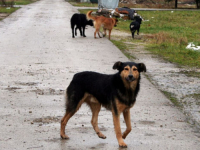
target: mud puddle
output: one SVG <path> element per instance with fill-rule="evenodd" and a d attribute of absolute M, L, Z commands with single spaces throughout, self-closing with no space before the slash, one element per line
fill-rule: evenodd
<path fill-rule="evenodd" d="M 33 119 L 31 123 L 32 124 L 38 124 L 39 126 L 46 125 L 51 123 L 55 123 L 60 122 L 60 121 L 62 117 L 61 116 L 55 117 L 49 116 L 45 116 L 47 117 L 37 118 Z"/>

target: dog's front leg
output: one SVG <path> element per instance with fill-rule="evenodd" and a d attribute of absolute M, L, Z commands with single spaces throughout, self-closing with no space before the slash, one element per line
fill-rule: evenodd
<path fill-rule="evenodd" d="M 123 112 L 124 119 L 127 127 L 125 131 L 122 136 L 123 139 L 127 138 L 126 137 L 131 131 L 132 130 L 131 125 L 130 113 L 130 109 L 126 110 Z"/>
<path fill-rule="evenodd" d="M 139 29 L 137 29 L 137 35 L 139 35 Z"/>
<path fill-rule="evenodd" d="M 113 112 L 112 110 L 113 118 L 114 125 L 117 141 L 118 139 L 119 146 L 123 148 L 126 148 L 127 146 L 122 137 L 121 129 L 120 124 L 120 114 L 115 114 L 114 110 Z"/>

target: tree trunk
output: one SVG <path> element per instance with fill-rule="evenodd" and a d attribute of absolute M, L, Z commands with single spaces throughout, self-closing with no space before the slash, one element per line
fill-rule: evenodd
<path fill-rule="evenodd" d="M 6 0 L 1 0 L 2 4 L 0 5 L 5 6 L 6 6 Z"/>
<path fill-rule="evenodd" d="M 177 9 L 177 6 L 178 0 L 175 0 L 175 9 Z"/>
<path fill-rule="evenodd" d="M 195 0 L 197 8 L 198 9 L 200 9 L 200 0 Z"/>

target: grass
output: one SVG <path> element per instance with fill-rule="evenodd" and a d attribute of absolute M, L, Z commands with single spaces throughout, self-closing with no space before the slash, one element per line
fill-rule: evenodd
<path fill-rule="evenodd" d="M 17 10 L 18 9 L 20 8 L 9 7 L 11 8 L 4 7 L 0 7 L 0 13 L 6 13 L 10 14 Z"/>
<path fill-rule="evenodd" d="M 9 15 L 10 14 L 14 12 L 20 8 L 18 7 L 10 7 L 12 0 L 8 0 L 6 1 L 7 5 L 7 6 L 0 6 L 0 14 L 3 13 L 5 13 Z M 15 0 L 14 3 L 14 5 L 26 5 L 34 2 L 38 0 Z M 1 21 L 3 18 L 0 18 Z M 1 1 L 0 4 L 1 5 Z"/>
<path fill-rule="evenodd" d="M 183 107 L 181 103 L 179 101 L 175 96 L 174 94 L 166 91 L 162 91 L 165 96 L 170 99 L 171 102 L 176 106 L 181 109 Z"/>
<path fill-rule="evenodd" d="M 139 11 L 138 13 L 146 20 L 141 24 L 140 33 L 143 33 L 144 35 L 141 42 L 147 42 L 146 49 L 159 56 L 169 61 L 177 64 L 181 66 L 186 66 L 200 68 L 200 51 L 196 51 L 185 49 L 189 42 L 193 42 L 195 45 L 200 46 L 200 28 L 199 24 L 200 16 L 200 11 Z M 125 21 L 119 18 L 119 23 L 115 29 L 122 31 L 122 32 L 126 32 L 130 33 L 129 28 L 130 20 Z M 79 10 L 83 13 L 85 13 L 89 10 Z"/>
<path fill-rule="evenodd" d="M 73 0 L 65 0 L 68 2 L 72 5 L 78 7 L 98 7 L 98 4 L 94 3 L 87 2 L 81 3 L 83 2 L 77 2 Z"/>
<path fill-rule="evenodd" d="M 14 0 L 14 3 L 12 4 L 17 5 L 25 5 L 38 1 L 36 0 Z M 13 0 L 6 0 L 6 4 L 11 5 L 12 1 Z M 0 2 L 0 6 L 2 4 L 1 0 Z"/>
<path fill-rule="evenodd" d="M 15 0 L 15 5 L 26 5 L 37 1 L 39 0 Z"/>
<path fill-rule="evenodd" d="M 135 59 L 135 57 L 131 55 L 128 51 L 129 47 L 130 46 L 125 43 L 127 40 L 126 39 L 114 40 L 111 39 L 111 42 L 121 50 L 125 56 L 129 59 Z"/>
<path fill-rule="evenodd" d="M 142 32 L 146 34 L 151 34 L 151 36 L 146 36 L 146 38 L 150 38 L 149 42 L 148 43 L 147 49 L 154 53 L 159 55 L 171 62 L 186 66 L 196 67 L 200 68 L 200 52 L 189 50 L 186 49 L 186 45 L 187 46 L 189 42 L 193 42 L 197 45 L 200 45 L 200 27 L 198 21 L 196 21 L 200 19 L 200 15 L 199 11 L 172 11 L 174 12 L 168 11 L 154 11 L 150 12 L 144 11 L 140 11 L 140 13 L 147 21 L 143 22 L 141 29 Z"/>

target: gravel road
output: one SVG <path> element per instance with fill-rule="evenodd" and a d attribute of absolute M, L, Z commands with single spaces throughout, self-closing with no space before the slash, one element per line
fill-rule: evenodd
<path fill-rule="evenodd" d="M 69 122 L 66 131 L 70 138 L 69 140 L 62 140 L 59 135 L 60 125 L 60 120 L 64 114 L 65 110 L 64 105 L 64 92 L 75 73 L 87 70 L 110 74 L 115 72 L 112 68 L 115 61 L 129 61 L 107 38 L 93 39 L 94 28 L 90 27 L 86 30 L 86 39 L 78 35 L 75 39 L 71 39 L 70 18 L 78 10 L 63 0 L 40 0 L 38 2 L 25 6 L 0 22 L 0 105 L 0 134 L 0 148 L 6 150 L 24 150 L 26 149 L 55 150 L 112 149 L 118 149 L 118 145 L 114 131 L 111 113 L 103 108 L 99 115 L 99 125 L 101 130 L 107 137 L 107 139 L 99 139 L 93 129 L 90 123 L 91 115 L 89 108 L 84 105 L 80 109 Z M 125 141 L 128 145 L 128 149 L 148 150 L 152 149 L 173 150 L 171 149 L 182 150 L 197 150 L 200 146 L 200 133 L 194 128 L 186 122 L 186 117 L 153 85 L 142 74 L 141 90 L 138 96 L 136 104 L 131 110 L 132 126 L 132 131 L 128 136 Z M 125 130 L 125 124 L 121 118 L 121 124 L 122 130 Z M 146 65 L 148 70 L 148 63 Z"/>

